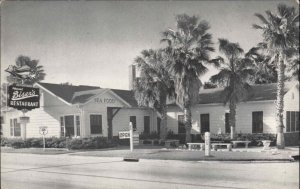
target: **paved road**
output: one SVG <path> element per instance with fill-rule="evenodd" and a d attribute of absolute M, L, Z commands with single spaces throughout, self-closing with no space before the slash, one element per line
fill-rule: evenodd
<path fill-rule="evenodd" d="M 222 162 L 189 162 L 177 161 L 155 160 L 140 160 L 140 162 L 125 162 L 120 158 L 71 156 L 67 154 L 59 155 L 41 155 L 27 154 L 1 153 L 1 189 L 87 189 L 100 188 L 109 189 L 120 188 L 139 189 L 148 188 L 155 189 L 162 188 L 171 189 L 179 188 L 181 189 L 190 188 L 259 188 L 298 189 L 299 183 L 299 162 L 295 163 L 244 163 Z"/>

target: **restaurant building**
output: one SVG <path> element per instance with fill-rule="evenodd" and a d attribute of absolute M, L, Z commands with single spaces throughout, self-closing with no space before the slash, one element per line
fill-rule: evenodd
<path fill-rule="evenodd" d="M 4 137 L 20 137 L 24 138 L 41 137 L 39 130 L 40 127 L 47 127 L 48 131 L 47 137 L 85 137 L 104 136 L 110 138 L 117 136 L 119 131 L 128 131 L 130 121 L 138 133 L 149 133 L 160 130 L 160 113 L 150 108 L 143 107 L 139 107 L 134 97 L 134 93 L 130 90 L 108 89 L 92 86 L 79 86 L 44 83 L 36 83 L 34 86 L 40 89 L 40 108 L 34 109 L 26 113 L 30 120 L 26 127 L 21 125 L 19 118 L 23 112 L 12 109 L 2 109 L 2 116 L 3 120 L 2 131 Z M 253 85 L 247 101 L 237 104 L 236 125 L 236 133 L 276 133 L 276 96 L 277 84 Z M 213 89 L 204 89 L 200 90 L 198 103 L 192 107 L 192 134 L 199 134 L 208 131 L 215 133 L 230 133 L 229 120 L 229 108 L 223 104 L 221 96 L 222 87 Z M 284 120 L 285 126 L 284 131 L 288 139 L 299 140 L 299 82 L 290 82 L 285 85 L 284 94 Z M 168 117 L 167 129 L 171 131 L 175 134 L 184 134 L 185 130 L 183 120 L 183 112 L 176 104 L 169 104 L 167 113 Z"/>

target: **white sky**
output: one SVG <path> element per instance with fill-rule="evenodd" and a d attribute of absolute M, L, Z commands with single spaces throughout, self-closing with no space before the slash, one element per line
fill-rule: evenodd
<path fill-rule="evenodd" d="M 254 13 L 262 13 L 266 10 L 275 10 L 278 3 L 282 2 L 291 5 L 297 6 L 296 0 L 276 1 L 222 1 L 167 1 L 161 2 L 153 1 L 149 2 L 141 1 L 63 1 L 27 1 L 23 2 L 17 1 L 5 2 L 1 4 L 1 83 L 8 74 L 2 70 L 15 63 L 15 59 L 20 55 L 25 55 L 34 59 L 38 59 L 43 66 L 47 75 L 44 82 L 56 83 L 69 82 L 73 84 L 92 85 L 108 88 L 128 89 L 128 67 L 143 49 L 156 48 L 161 47 L 160 40 L 162 31 L 168 28 L 175 28 L 175 15 L 185 13 L 192 15 L 197 15 L 210 23 L 211 27 L 210 31 L 213 35 L 213 39 L 216 43 L 218 38 L 226 38 L 233 42 L 238 42 L 245 51 L 260 42 L 261 38 L 260 32 L 252 29 L 252 23 L 259 23 Z M 202 81 L 206 81 L 217 71 L 212 69 L 209 73 L 203 76 Z"/>

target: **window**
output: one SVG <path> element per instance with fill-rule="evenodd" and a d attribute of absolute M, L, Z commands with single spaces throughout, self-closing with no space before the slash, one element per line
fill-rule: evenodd
<path fill-rule="evenodd" d="M 210 125 L 209 118 L 209 114 L 200 114 L 201 131 L 201 133 L 210 132 Z"/>
<path fill-rule="evenodd" d="M 102 115 L 96 114 L 92 114 L 94 115 L 90 115 L 90 124 L 91 134 L 102 134 Z"/>
<path fill-rule="evenodd" d="M 136 116 L 130 116 L 130 122 L 132 122 L 134 132 L 135 131 L 137 130 L 136 121 Z"/>
<path fill-rule="evenodd" d="M 64 121 L 65 131 L 65 135 L 68 137 L 73 137 L 75 135 L 74 122 L 74 116 L 72 115 L 68 116 L 64 116 Z"/>
<path fill-rule="evenodd" d="M 77 131 L 76 135 L 79 136 L 80 136 L 80 116 L 76 116 L 76 131 Z"/>
<path fill-rule="evenodd" d="M 60 117 L 60 121 L 61 133 L 61 137 L 65 137 L 65 132 L 64 121 L 64 117 Z"/>
<path fill-rule="evenodd" d="M 60 119 L 60 125 L 61 131 L 60 129 L 61 134 L 61 137 L 67 137 L 80 136 L 80 116 L 78 115 L 69 115 L 65 116 L 61 116 Z"/>
<path fill-rule="evenodd" d="M 146 134 L 150 134 L 150 116 L 144 116 L 144 133 Z"/>
<path fill-rule="evenodd" d="M 292 132 L 299 131 L 299 111 L 287 111 L 286 114 L 286 132 Z"/>
<path fill-rule="evenodd" d="M 225 113 L 225 133 L 230 133 L 231 131 L 229 130 L 231 130 L 229 122 L 229 116 L 230 114 L 229 113 Z"/>
<path fill-rule="evenodd" d="M 184 121 L 184 115 L 178 115 L 178 134 L 185 134 L 186 132 Z"/>
<path fill-rule="evenodd" d="M 252 133 L 263 133 L 263 111 L 258 111 L 256 112 L 252 112 Z"/>
<path fill-rule="evenodd" d="M 16 118 L 14 119 L 10 119 L 10 135 L 13 136 L 18 137 L 16 136 L 21 136 L 21 128 L 20 123 L 18 123 Z"/>

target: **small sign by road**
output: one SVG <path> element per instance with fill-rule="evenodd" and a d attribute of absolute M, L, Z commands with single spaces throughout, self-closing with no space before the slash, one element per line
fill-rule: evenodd
<path fill-rule="evenodd" d="M 39 133 L 44 136 L 45 135 L 49 132 L 48 131 L 47 127 L 40 127 L 39 129 Z"/>
<path fill-rule="evenodd" d="M 130 138 L 130 131 L 123 131 L 119 132 L 119 139 L 125 139 Z"/>

